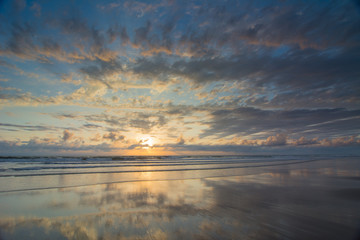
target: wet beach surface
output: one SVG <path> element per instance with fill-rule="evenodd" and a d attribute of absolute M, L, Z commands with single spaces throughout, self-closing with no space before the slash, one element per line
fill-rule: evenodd
<path fill-rule="evenodd" d="M 120 164 L 127 164 L 106 169 L 88 172 L 76 169 L 83 174 L 71 174 L 68 168 L 52 169 L 41 169 L 42 162 L 30 162 L 38 168 L 35 174 L 23 170 L 13 171 L 17 167 L 3 160 L 0 193 L 0 239 L 357 239 L 360 235 L 360 159 L 356 157 L 318 158 L 308 156 L 299 158 L 241 159 L 234 157 L 211 158 L 163 159 L 142 159 L 144 166 L 137 166 L 140 160 Z M 62 166 L 65 164 L 52 161 L 50 165 Z M 99 162 L 93 162 L 87 166 L 96 166 Z M 84 164 L 74 161 L 71 166 Z M 172 165 L 181 161 L 183 165 Z M 107 162 L 113 165 L 119 162 Z"/>

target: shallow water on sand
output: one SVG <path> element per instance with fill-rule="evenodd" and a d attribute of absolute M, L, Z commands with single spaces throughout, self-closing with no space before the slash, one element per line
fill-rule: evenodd
<path fill-rule="evenodd" d="M 0 163 L 0 239 L 355 239 L 360 236 L 360 158 L 354 157 L 287 156 L 225 156 L 220 157 L 106 158 L 1 158 Z"/>

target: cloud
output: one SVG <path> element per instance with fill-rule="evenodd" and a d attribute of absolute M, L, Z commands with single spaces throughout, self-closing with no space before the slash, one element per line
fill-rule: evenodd
<path fill-rule="evenodd" d="M 359 137 L 353 136 L 340 137 L 328 138 L 320 139 L 318 138 L 308 139 L 303 136 L 298 139 L 293 139 L 288 141 L 289 146 L 290 145 L 301 146 L 314 146 L 331 147 L 335 147 L 354 146 L 358 146 L 360 145 L 360 141 Z"/>
<path fill-rule="evenodd" d="M 73 16 L 71 17 L 65 17 L 59 20 L 61 21 L 55 20 L 52 22 L 56 27 L 60 27 L 65 34 L 74 41 L 73 45 L 76 46 L 77 50 L 86 58 L 91 60 L 112 61 L 117 57 L 118 53 L 108 48 L 108 44 L 110 43 L 111 39 L 107 38 L 107 34 L 102 32 L 94 27 L 95 26 L 90 27 L 86 21 L 80 18 L 80 16 Z"/>
<path fill-rule="evenodd" d="M 311 4 L 296 2 L 289 4 L 285 2 L 279 2 L 270 1 L 261 6 L 254 2 L 250 2 L 236 6 L 232 6 L 228 4 L 220 6 L 216 4 L 207 4 L 201 5 L 193 15 L 194 27 L 182 38 L 187 40 L 184 42 L 191 47 L 197 49 L 197 42 L 213 43 L 216 47 L 223 46 L 229 46 L 237 50 L 241 50 L 245 42 L 248 45 L 257 45 L 269 47 L 275 47 L 281 45 L 296 45 L 302 48 L 325 48 L 338 45 L 350 45 L 355 44 L 357 34 L 355 30 L 360 19 L 354 7 L 354 1 L 335 1 L 324 4 L 320 2 L 316 1 Z M 211 22 L 202 28 L 198 26 L 203 23 L 201 18 L 205 18 Z M 332 32 L 328 31 L 328 25 L 332 25 Z M 342 25 L 343 21 L 348 23 L 347 28 Z M 204 35 L 204 31 L 212 34 Z M 195 31 L 200 28 L 200 33 Z"/>
<path fill-rule="evenodd" d="M 5 55 L 10 57 L 15 56 L 24 59 L 33 60 L 44 63 L 49 63 L 53 59 L 64 62 L 72 63 L 87 60 L 94 60 L 109 61 L 113 60 L 117 57 L 118 53 L 107 47 L 110 42 L 106 34 L 93 27 L 88 26 L 87 22 L 80 19 L 80 17 L 60 18 L 59 20 L 54 17 L 50 19 L 46 19 L 46 23 L 42 22 L 30 26 L 27 21 L 18 21 L 7 25 L 5 29 L 10 32 L 6 41 L 4 47 L 0 48 L 0 55 Z M 62 39 L 55 39 L 52 35 L 44 33 L 41 29 L 55 31 L 58 33 L 63 32 Z M 42 7 L 34 2 L 32 8 L 38 16 Z M 122 36 L 124 36 L 124 30 Z"/>
<path fill-rule="evenodd" d="M 52 97 L 42 96 L 40 97 L 34 96 L 29 92 L 23 93 L 20 91 L 18 91 L 14 93 L 9 92 L 5 93 L 0 92 L 0 100 L 1 100 L 0 104 L 3 105 L 12 105 L 10 104 L 17 105 L 29 105 L 36 106 L 40 104 L 48 105 L 51 104 L 57 104 L 56 98 Z"/>
<path fill-rule="evenodd" d="M 107 61 L 98 60 L 95 64 L 90 65 L 80 68 L 80 72 L 84 74 L 86 76 L 85 80 L 90 81 L 88 82 L 94 81 L 102 83 L 110 89 L 112 89 L 112 78 L 115 78 L 115 76 L 122 72 L 122 68 L 121 63 L 115 60 Z"/>
<path fill-rule="evenodd" d="M 199 136 L 203 137 L 215 135 L 216 136 L 222 137 L 234 135 L 239 136 L 246 136 L 257 133 L 266 132 L 280 132 L 287 131 L 295 134 L 307 131 L 309 135 L 311 134 L 310 130 L 315 131 L 314 134 L 320 137 L 326 137 L 336 133 L 342 132 L 345 134 L 356 131 L 353 127 L 358 125 L 360 112 L 359 110 L 333 109 L 319 109 L 309 110 L 305 109 L 289 110 L 264 110 L 255 108 L 243 107 L 227 110 L 219 110 L 211 113 L 212 120 L 207 123 L 210 126 Z M 312 125 L 314 124 L 325 123 L 329 121 L 333 121 L 332 123 L 320 125 Z M 347 124 L 340 120 L 346 118 Z"/>
<path fill-rule="evenodd" d="M 151 22 L 147 21 L 145 26 L 135 29 L 135 36 L 132 42 L 132 46 L 141 50 L 141 55 L 145 57 L 150 56 L 156 55 L 162 53 L 169 55 L 173 54 L 173 40 L 169 35 L 174 27 L 174 22 L 167 22 L 166 24 L 159 26 L 155 27 L 160 29 L 152 29 L 154 28 Z M 158 30 L 162 33 L 160 35 L 154 34 L 156 30 Z"/>
<path fill-rule="evenodd" d="M 88 145 L 76 139 L 72 142 L 55 139 L 44 139 L 34 138 L 27 141 L 5 141 L 7 140 L 0 141 L 0 152 L 2 155 L 13 156 L 22 156 L 26 155 L 33 156 L 39 156 L 70 155 L 76 155 L 93 154 L 97 155 L 111 152 L 116 154 L 121 148 L 116 148 L 106 143 L 102 143 L 95 145 Z"/>
<path fill-rule="evenodd" d="M 125 139 L 125 136 L 119 134 L 119 133 L 114 132 L 110 132 L 108 133 L 103 135 L 103 139 L 108 139 L 112 141 L 113 142 L 117 141 L 121 141 Z"/>
<path fill-rule="evenodd" d="M 283 134 L 276 134 L 263 139 L 238 140 L 231 144 L 218 144 L 215 142 L 212 144 L 200 144 L 189 142 L 182 144 L 181 140 L 173 144 L 157 144 L 151 146 L 147 144 L 147 140 L 140 140 L 137 144 L 117 146 L 106 143 L 102 140 L 110 140 L 113 144 L 126 138 L 119 134 L 98 134 L 89 140 L 102 143 L 98 144 L 90 144 L 70 134 L 70 139 L 68 134 L 62 134 L 68 140 L 56 138 L 33 138 L 27 141 L 0 141 L 0 154 L 9 156 L 18 155 L 27 155 L 31 156 L 38 155 L 80 155 L 119 154 L 119 152 L 130 150 L 139 150 L 145 147 L 155 150 L 170 151 L 179 154 L 254 154 L 255 151 L 258 154 L 317 154 L 321 153 L 334 154 L 344 153 L 349 154 L 359 154 L 360 139 L 354 136 L 350 137 L 327 138 L 321 139 L 291 138 Z"/>
<path fill-rule="evenodd" d="M 87 121 L 92 122 L 106 124 L 106 125 L 118 127 L 122 127 L 126 125 L 126 118 L 121 116 L 116 116 L 108 114 L 102 113 L 104 114 L 97 114 L 85 115 L 84 117 Z"/>
<path fill-rule="evenodd" d="M 163 116 L 159 114 L 144 113 L 138 112 L 140 113 L 134 113 L 131 120 L 129 122 L 129 126 L 135 128 L 139 129 L 144 133 L 152 132 L 150 131 L 155 127 L 164 127 L 164 125 L 166 125 L 168 120 Z"/>
<path fill-rule="evenodd" d="M 270 136 L 266 139 L 241 140 L 233 144 L 190 144 L 188 143 L 183 145 L 175 144 L 169 144 L 161 146 L 158 145 L 153 147 L 157 148 L 161 147 L 167 150 L 175 152 L 178 154 L 202 154 L 206 155 L 211 154 L 215 154 L 219 155 L 224 154 L 302 154 L 337 154 L 341 153 L 359 155 L 359 150 L 360 142 L 359 138 L 354 138 L 354 139 L 346 137 L 342 138 L 326 139 L 304 143 L 304 142 L 299 143 L 297 139 L 286 138 L 286 143 L 283 141 L 274 142 L 274 138 L 278 137 L 276 136 Z"/>
<path fill-rule="evenodd" d="M 2 127 L 2 130 L 15 131 L 53 131 L 57 130 L 57 128 L 52 126 L 34 125 L 24 125 L 14 124 L 4 123 L 0 123 L 0 127 Z"/>
<path fill-rule="evenodd" d="M 236 3 L 219 5 L 219 4 L 208 3 L 197 6 L 195 11 L 190 4 L 177 3 L 176 11 L 165 18 L 166 24 L 147 22 L 145 26 L 135 30 L 135 36 L 133 42 L 134 46 L 142 49 L 144 55 L 163 53 L 197 57 L 209 56 L 213 57 L 223 54 L 220 52 L 230 50 L 235 53 L 246 51 L 247 48 L 256 50 L 260 47 L 264 49 L 282 46 L 304 49 L 310 48 L 315 49 L 323 49 L 335 47 L 350 47 L 358 45 L 357 40 L 358 34 L 357 27 L 360 20 L 353 1 L 335 1 L 324 4 L 320 2 L 309 4 L 293 2 L 292 4 L 271 1 L 261 6 L 255 2 L 244 4 Z M 124 6 L 129 7 L 134 11 L 142 14 L 154 6 L 141 3 L 136 2 L 132 4 L 125 3 Z M 179 37 L 170 39 L 168 33 L 176 29 L 176 24 L 181 25 L 181 21 L 189 21 L 189 18 L 192 24 L 178 33 Z M 332 31 L 327 30 L 331 24 Z"/>
<path fill-rule="evenodd" d="M 252 53 L 241 55 L 234 55 L 230 57 L 196 58 L 188 60 L 177 60 L 172 63 L 161 57 L 147 58 L 139 58 L 130 68 L 133 73 L 148 79 L 158 79 L 164 81 L 177 77 L 183 78 L 196 85 L 202 86 L 215 82 L 241 82 L 242 89 L 238 93 L 238 100 L 247 105 L 264 107 L 269 106 L 280 107 L 286 105 L 290 107 L 300 107 L 305 104 L 320 107 L 324 107 L 336 105 L 346 107 L 356 107 L 360 100 L 357 94 L 360 87 L 356 80 L 360 73 L 356 66 L 359 59 L 354 53 L 360 49 L 353 49 L 348 52 L 338 53 L 335 59 L 324 55 L 320 55 L 317 51 L 309 50 L 296 50 L 289 52 L 286 58 L 282 56 L 276 57 L 266 54 L 258 56 Z"/>
<path fill-rule="evenodd" d="M 95 124 L 91 124 L 87 123 L 88 124 L 84 124 L 83 127 L 88 128 L 94 128 L 92 129 L 102 128 L 102 126 L 100 125 Z"/>
<path fill-rule="evenodd" d="M 279 146 L 286 145 L 287 143 L 287 136 L 284 134 L 278 134 L 274 136 L 270 136 L 266 139 L 267 140 L 263 142 L 263 145 L 270 146 Z"/>
<path fill-rule="evenodd" d="M 6 61 L 0 59 L 0 66 L 2 66 L 13 69 L 17 69 L 16 65 L 9 63 Z"/>
<path fill-rule="evenodd" d="M 16 0 L 14 1 L 13 2 L 13 6 L 16 11 L 22 11 L 26 6 L 26 0 Z"/>
<path fill-rule="evenodd" d="M 10 38 L 6 44 L 4 48 L 18 56 L 23 56 L 31 54 L 29 53 L 30 49 L 34 49 L 34 45 L 32 43 L 32 34 L 34 34 L 34 30 L 29 24 L 19 25 L 21 24 L 16 24 L 14 23 L 11 27 L 11 34 Z M 5 50 L 1 49 L 1 53 Z"/>
<path fill-rule="evenodd" d="M 79 79 L 74 79 L 75 76 L 77 76 L 73 73 L 68 74 L 64 73 L 65 74 L 61 74 L 61 81 L 65 83 L 70 83 L 75 85 L 79 85 L 81 84 L 81 80 Z"/>
<path fill-rule="evenodd" d="M 43 95 L 35 95 L 31 92 L 22 92 L 21 90 L 11 89 L 17 91 L 8 91 L 9 89 L 0 89 L 0 105 L 25 106 L 52 105 L 64 105 L 85 106 L 89 107 L 90 106 L 107 107 L 111 108 L 114 103 L 113 101 L 106 101 L 108 99 L 101 97 L 107 93 L 107 87 L 104 85 L 90 84 L 92 85 L 81 86 L 74 90 L 74 91 L 67 94 L 63 94 L 62 92 L 58 92 L 58 95 L 49 95 L 51 96 Z"/>
<path fill-rule="evenodd" d="M 165 18 L 164 22 L 145 21 L 145 25 L 132 29 L 119 25 L 109 26 L 106 31 L 92 25 L 80 14 L 73 16 L 66 15 L 50 21 L 48 25 L 65 34 L 62 42 L 48 35 L 39 34 L 38 26 L 18 23 L 9 25 L 10 36 L 1 53 L 39 61 L 47 61 L 52 58 L 63 61 L 84 63 L 79 69 L 87 83 L 100 83 L 111 89 L 121 86 L 130 86 L 131 82 L 121 82 L 119 75 L 132 73 L 152 81 L 168 81 L 174 77 L 184 78 L 200 86 L 218 81 L 233 81 L 242 82 L 248 95 L 237 99 L 243 104 L 260 107 L 280 107 L 286 105 L 293 107 L 300 107 L 311 103 L 317 107 L 329 107 L 329 97 L 337 107 L 357 106 L 360 101 L 358 96 L 359 86 L 356 80 L 360 74 L 357 67 L 359 47 L 352 41 L 356 38 L 356 23 L 360 21 L 352 8 L 352 2 L 342 3 L 335 1 L 325 6 L 316 3 L 308 6 L 300 3 L 286 4 L 278 2 L 275 8 L 271 3 L 265 6 L 244 5 L 239 12 L 228 6 L 216 6 L 210 3 L 191 9 L 192 6 L 179 7 L 178 12 Z M 129 62 L 129 70 L 125 70 L 118 60 L 120 53 L 111 49 L 109 45 L 117 39 L 126 44 L 131 41 L 133 47 L 140 48 L 147 58 L 140 58 Z M 152 4 L 137 3 L 123 3 L 130 9 L 157 9 L 161 7 L 171 7 L 166 3 Z M 190 11 L 195 27 L 188 29 L 179 29 L 180 20 L 185 17 L 182 11 Z M 186 46 L 193 52 L 204 52 L 191 58 L 185 58 L 181 55 L 174 55 L 175 50 Z M 332 25 L 341 37 L 338 41 L 325 30 L 331 20 Z M 306 45 L 332 45 L 320 48 L 304 47 Z M 180 31 L 181 37 L 174 37 L 174 31 Z M 251 45 L 261 45 L 262 49 L 250 47 Z M 346 17 L 340 14 L 348 11 L 350 15 Z M 335 6 L 340 12 L 330 11 Z M 155 58 L 149 58 L 150 53 L 156 54 Z M 203 25 L 204 18 L 211 23 Z M 345 29 L 341 23 L 350 23 Z M 219 52 L 211 54 L 213 47 Z M 64 76 L 64 81 L 71 81 L 68 77 Z M 318 43 L 320 35 L 324 39 Z M 71 46 L 65 43 L 72 41 Z"/>
<path fill-rule="evenodd" d="M 66 141 L 71 140 L 74 136 L 74 134 L 67 130 L 64 130 L 62 139 L 66 142 Z"/>
<path fill-rule="evenodd" d="M 350 136 L 352 137 L 340 137 L 332 139 L 324 139 L 321 141 L 320 142 L 321 145 L 333 147 L 346 146 L 359 146 L 360 144 L 360 140 L 359 138 L 355 138 L 355 136 Z"/>
<path fill-rule="evenodd" d="M 41 12 L 42 8 L 40 4 L 35 2 L 34 2 L 30 8 L 34 13 L 35 16 L 39 17 L 41 16 Z"/>
<path fill-rule="evenodd" d="M 112 129 L 116 128 L 118 132 L 119 131 L 128 131 L 131 127 L 142 131 L 143 132 L 149 132 L 153 130 L 153 128 L 159 127 L 159 128 L 163 127 L 167 124 L 168 120 L 166 116 L 164 116 L 162 112 L 152 111 L 145 112 L 121 112 L 117 114 L 112 114 L 104 112 L 100 114 L 73 114 L 69 113 L 50 115 L 59 119 L 66 119 L 64 118 L 75 119 L 81 121 L 85 120 L 87 123 L 82 125 L 87 128 L 102 128 L 108 127 L 108 129 Z M 114 133 L 106 133 L 107 139 L 112 139 L 115 135 L 118 136 L 116 132 L 110 131 Z"/>
<path fill-rule="evenodd" d="M 319 144 L 318 138 L 308 139 L 303 136 L 298 139 L 292 142 L 292 144 L 299 146 L 310 145 L 314 145 Z"/>
<path fill-rule="evenodd" d="M 181 145 L 185 144 L 185 140 L 182 135 L 177 139 L 177 144 L 180 145 Z"/>
<path fill-rule="evenodd" d="M 149 38 L 148 40 L 148 35 L 151 28 L 151 22 L 149 21 L 147 21 L 145 26 L 139 28 L 134 31 L 135 33 L 134 41 L 133 41 L 135 46 L 140 46 L 141 44 L 146 45 L 147 45 L 151 44 Z"/>
<path fill-rule="evenodd" d="M 158 3 L 148 3 L 137 1 L 125 1 L 123 5 L 124 8 L 136 14 L 136 16 L 141 17 L 145 13 L 154 11 L 158 8 L 163 6 L 166 5 L 166 1 L 158 1 Z"/>
<path fill-rule="evenodd" d="M 121 41 L 121 45 L 124 46 L 128 45 L 130 42 L 130 38 L 128 34 L 127 28 L 124 26 L 116 25 L 112 27 L 110 27 L 108 28 L 107 33 L 109 39 L 109 43 L 111 43 L 116 42 L 114 41 L 118 39 Z"/>
<path fill-rule="evenodd" d="M 14 23 L 9 26 L 10 30 L 9 29 L 10 33 L 9 37 L 2 48 L 0 48 L 0 55 L 5 55 L 9 57 L 15 56 L 22 59 L 35 60 L 41 62 L 49 62 L 49 58 L 53 58 L 58 60 L 72 63 L 81 59 L 85 58 L 74 51 L 68 52 L 64 50 L 62 46 L 53 39 L 47 36 L 37 35 L 37 30 L 35 26 L 31 26 L 27 23 Z"/>

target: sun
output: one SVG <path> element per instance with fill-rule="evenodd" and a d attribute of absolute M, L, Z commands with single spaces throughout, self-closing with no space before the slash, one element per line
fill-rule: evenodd
<path fill-rule="evenodd" d="M 150 156 L 169 155 L 175 155 L 175 153 L 167 149 L 166 148 L 166 147 L 162 145 L 162 139 L 157 136 L 149 135 L 138 134 L 135 138 L 136 143 L 137 147 L 127 150 L 123 151 L 122 154 L 127 155 L 145 155 Z"/>
<path fill-rule="evenodd" d="M 148 137 L 146 142 L 149 147 L 152 147 L 154 144 L 154 139 L 150 137 L 149 139 Z"/>
<path fill-rule="evenodd" d="M 153 147 L 154 143 L 154 139 L 150 137 L 145 137 L 147 138 L 143 138 L 140 140 L 140 144 L 143 145 L 143 148 Z"/>

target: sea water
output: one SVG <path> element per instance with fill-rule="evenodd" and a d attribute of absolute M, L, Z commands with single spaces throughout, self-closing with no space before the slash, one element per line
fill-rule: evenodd
<path fill-rule="evenodd" d="M 239 156 L 134 156 L 110 157 L 0 157 L 0 239 L 354 239 L 360 235 L 360 161 L 359 157 L 312 155 L 243 155 Z"/>

